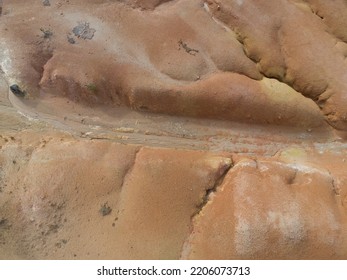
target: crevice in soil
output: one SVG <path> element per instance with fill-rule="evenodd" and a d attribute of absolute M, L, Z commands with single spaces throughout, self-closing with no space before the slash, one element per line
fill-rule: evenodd
<path fill-rule="evenodd" d="M 205 207 L 212 198 L 214 194 L 218 192 L 223 183 L 226 176 L 231 169 L 235 166 L 232 158 L 231 156 L 231 161 L 230 163 L 221 173 L 216 179 L 213 185 L 205 190 L 205 193 L 200 202 L 196 207 L 196 211 L 192 214 L 191 219 L 190 230 L 186 238 L 181 247 L 180 258 L 181 259 L 185 259 L 189 251 L 190 240 L 192 236 L 192 234 L 194 230 L 194 221 L 204 209 Z"/>
<path fill-rule="evenodd" d="M 194 220 L 195 217 L 199 215 L 204 208 L 211 199 L 211 198 L 214 194 L 218 192 L 219 187 L 223 184 L 224 180 L 224 179 L 231 168 L 234 166 L 232 158 L 231 157 L 231 161 L 230 165 L 227 166 L 217 178 L 212 186 L 211 186 L 205 190 L 205 193 L 201 200 L 199 204 L 197 205 L 196 210 L 192 216 L 192 220 Z"/>
<path fill-rule="evenodd" d="M 121 184 L 121 189 L 123 189 L 124 184 L 126 181 L 128 177 L 132 172 L 136 163 L 137 157 L 140 152 L 143 148 L 144 147 L 140 147 L 136 149 L 133 159 L 131 163 L 125 171 L 124 174 Z"/>
<path fill-rule="evenodd" d="M 337 185 L 336 181 L 334 177 L 331 173 L 330 170 L 327 170 L 331 180 L 331 186 L 335 196 L 340 196 L 340 190 L 338 186 Z"/>
<path fill-rule="evenodd" d="M 294 167 L 294 171 L 292 175 L 287 178 L 287 184 L 289 185 L 293 185 L 295 182 L 298 172 L 299 171 L 295 168 Z"/>
<path fill-rule="evenodd" d="M 53 57 L 54 55 L 52 50 L 48 51 L 49 50 L 46 50 L 41 53 L 36 54 L 35 58 L 36 57 L 40 57 L 40 59 L 35 61 L 39 61 L 34 65 L 32 62 L 32 66 L 40 75 L 40 79 L 39 77 L 38 85 L 40 85 L 42 81 L 45 71 L 45 67 Z"/>

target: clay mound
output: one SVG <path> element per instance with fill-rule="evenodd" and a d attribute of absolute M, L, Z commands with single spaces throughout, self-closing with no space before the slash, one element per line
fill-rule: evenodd
<path fill-rule="evenodd" d="M 265 76 L 275 78 L 291 86 L 305 96 L 315 101 L 322 111 L 331 125 L 339 129 L 345 130 L 347 126 L 346 103 L 346 82 L 345 45 L 343 39 L 347 34 L 347 21 L 341 22 L 345 15 L 339 20 L 325 20 L 324 16 L 320 16 L 314 11 L 323 7 L 322 1 L 278 1 L 274 4 L 267 1 L 207 1 L 206 6 L 212 15 L 228 26 L 238 34 L 239 41 L 243 44 L 246 55 L 257 64 L 260 72 Z M 330 10 L 346 11 L 347 6 L 345 1 L 336 1 L 332 6 L 328 5 Z"/>
<path fill-rule="evenodd" d="M 51 93 L 65 96 L 76 101 L 91 104 L 110 104 L 114 106 L 125 105 L 134 109 L 160 113 L 208 118 L 225 119 L 245 122 L 306 127 L 325 127 L 325 119 L 336 129 L 343 130 L 347 128 L 345 83 L 346 77 L 344 30 L 342 24 L 337 30 L 338 22 L 331 20 L 326 22 L 313 13 L 308 3 L 280 1 L 270 5 L 265 1 L 197 1 L 88 1 L 65 1 L 46 6 L 38 1 L 29 8 L 23 6 L 24 1 L 11 1 L 5 5 L 1 23 L 3 34 L 2 53 L 6 58 L 1 66 L 10 83 L 20 84 L 34 98 Z M 331 8 L 343 10 L 345 2 L 336 2 Z"/>
<path fill-rule="evenodd" d="M 333 184 L 334 180 L 327 170 L 300 163 L 286 163 L 279 161 L 256 161 L 248 159 L 243 159 L 234 166 L 233 170 L 229 172 L 219 190 L 210 200 L 208 205 L 194 219 L 192 232 L 182 250 L 182 259 L 202 259 L 206 258 L 219 259 L 331 259 L 345 258 L 346 250 L 344 243 L 345 231 L 338 205 L 338 192 Z M 204 230 L 209 227 L 208 231 Z"/>

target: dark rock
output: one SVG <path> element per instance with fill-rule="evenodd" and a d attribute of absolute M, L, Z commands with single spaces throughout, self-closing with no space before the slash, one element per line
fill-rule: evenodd
<path fill-rule="evenodd" d="M 53 36 L 53 32 L 52 31 L 48 29 L 46 30 L 42 28 L 40 28 L 40 30 L 43 34 L 44 39 L 49 39 Z"/>
<path fill-rule="evenodd" d="M 0 218 L 0 228 L 3 227 L 5 228 L 7 224 L 8 220 L 5 218 Z"/>
<path fill-rule="evenodd" d="M 89 27 L 89 23 L 87 22 L 79 22 L 77 26 L 73 28 L 72 32 L 79 38 L 85 39 L 89 39 L 90 40 L 93 38 L 94 34 L 97 31 L 94 29 Z"/>
<path fill-rule="evenodd" d="M 10 89 L 13 94 L 19 97 L 24 97 L 26 93 L 24 92 L 26 91 L 21 90 L 19 86 L 16 84 L 14 84 L 10 86 Z"/>
<path fill-rule="evenodd" d="M 109 206 L 108 205 L 106 202 L 105 204 L 101 206 L 100 210 L 99 210 L 102 216 L 104 216 L 108 215 L 112 212 L 112 208 Z"/>
<path fill-rule="evenodd" d="M 49 0 L 43 0 L 42 2 L 44 6 L 51 6 L 51 5 Z"/>
<path fill-rule="evenodd" d="M 73 38 L 69 35 L 68 34 L 67 39 L 70 44 L 75 44 L 76 43 L 74 38 Z"/>

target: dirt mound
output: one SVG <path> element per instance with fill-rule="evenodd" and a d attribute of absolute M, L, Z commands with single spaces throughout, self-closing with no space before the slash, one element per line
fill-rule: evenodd
<path fill-rule="evenodd" d="M 3 34 L 2 53 L 7 57 L 2 67 L 10 83 L 16 83 L 37 99 L 42 94 L 53 93 L 65 96 L 75 101 L 96 104 L 126 105 L 133 109 L 167 114 L 241 121 L 250 123 L 275 124 L 306 127 L 324 125 L 324 119 L 337 130 L 346 130 L 346 74 L 344 32 L 344 25 L 337 21 L 317 16 L 318 11 L 325 8 L 320 2 L 278 1 L 271 5 L 266 1 L 87 1 L 59 1 L 48 6 L 38 2 L 27 8 L 23 1 L 12 1 L 6 4 L 1 23 Z M 345 3 L 341 1 L 328 6 L 334 10 L 345 11 Z M 132 9 L 137 6 L 144 9 Z"/>
<path fill-rule="evenodd" d="M 347 258 L 346 224 L 347 182 L 345 157 L 332 153 L 319 154 L 315 151 L 306 151 L 299 148 L 290 148 L 271 158 L 247 157 L 234 154 L 152 148 L 111 143 L 105 140 L 77 140 L 62 134 L 36 135 L 30 133 L 19 138 L 0 138 L 2 147 L 0 155 L 1 181 L 0 214 L 1 258 L 50 259 L 170 259 L 342 259 Z"/>

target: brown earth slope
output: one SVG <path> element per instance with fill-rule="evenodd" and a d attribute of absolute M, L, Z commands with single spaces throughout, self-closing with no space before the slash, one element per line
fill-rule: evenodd
<path fill-rule="evenodd" d="M 43 1 L 5 0 L 0 4 L 0 259 L 347 259 L 347 145 L 346 141 L 347 119 L 347 45 L 346 1 L 296 0 L 267 1 L 263 0 L 55 0 Z M 20 87 L 20 92 L 8 89 L 15 84 Z"/>
<path fill-rule="evenodd" d="M 346 66 L 345 62 L 346 48 L 343 35 L 346 30 L 345 21 L 317 16 L 318 10 L 325 7 L 318 1 L 278 1 L 274 4 L 267 1 L 89 1 L 76 1 L 53 1 L 49 7 L 37 1 L 28 6 L 22 1 L 9 1 L 5 3 L 1 24 L 2 38 L 1 50 L 4 57 L 2 67 L 10 83 L 16 83 L 25 88 L 29 95 L 34 97 L 54 92 L 78 101 L 103 104 L 126 105 L 138 110 L 201 117 L 235 120 L 256 123 L 287 124 L 297 126 L 322 126 L 324 117 L 335 129 L 346 130 Z M 342 11 L 346 9 L 344 1 L 336 1 L 329 6 L 328 15 L 338 9 Z"/>

